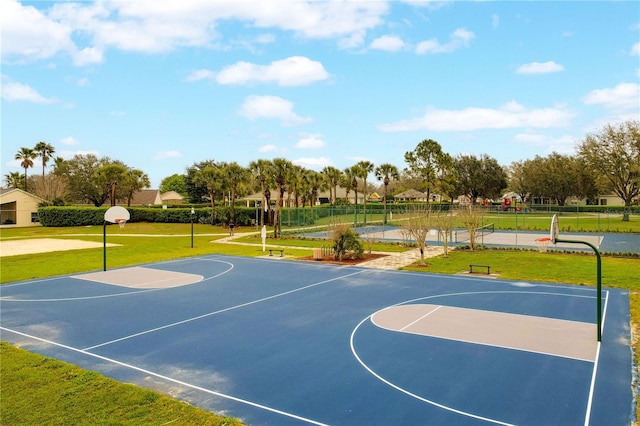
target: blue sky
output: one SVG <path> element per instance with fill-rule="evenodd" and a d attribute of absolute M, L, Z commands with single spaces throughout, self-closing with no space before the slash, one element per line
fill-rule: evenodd
<path fill-rule="evenodd" d="M 640 117 L 640 5 L 634 1 L 388 1 L 253 1 L 231 0 L 33 2 L 4 0 L 0 4 L 1 57 L 1 175 L 23 170 L 13 158 L 18 150 L 43 140 L 55 146 L 58 155 L 68 159 L 78 153 L 92 153 L 121 161 L 148 174 L 154 188 L 165 178 L 203 160 L 235 161 L 244 166 L 253 160 L 283 157 L 317 171 L 328 165 L 343 169 L 365 159 L 377 165 L 388 162 L 404 169 L 404 154 L 426 138 L 437 140 L 449 154 L 488 154 L 503 164 L 556 152 L 573 155 L 576 142 L 605 124 Z"/>

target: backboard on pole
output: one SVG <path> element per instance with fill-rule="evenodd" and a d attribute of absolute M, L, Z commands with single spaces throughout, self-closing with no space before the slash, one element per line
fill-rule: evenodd
<path fill-rule="evenodd" d="M 104 217 L 105 222 L 114 223 L 118 223 L 122 228 L 126 222 L 130 219 L 130 212 L 126 208 L 119 206 L 113 206 L 106 211 Z"/>
<path fill-rule="evenodd" d="M 557 214 L 554 214 L 551 221 L 550 235 L 550 239 L 551 243 L 555 245 L 557 240 L 559 236 L 559 227 Z"/>

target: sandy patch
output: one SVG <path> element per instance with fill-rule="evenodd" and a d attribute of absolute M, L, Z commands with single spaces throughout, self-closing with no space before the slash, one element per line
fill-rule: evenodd
<path fill-rule="evenodd" d="M 0 241 L 0 257 L 60 251 L 77 250 L 102 247 L 104 243 L 79 240 L 61 239 L 43 238 L 41 239 L 28 239 L 4 241 Z M 107 247 L 118 246 L 118 244 L 112 244 L 108 243 Z"/>

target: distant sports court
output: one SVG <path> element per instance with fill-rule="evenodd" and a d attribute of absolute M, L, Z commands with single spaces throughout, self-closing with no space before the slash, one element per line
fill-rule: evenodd
<path fill-rule="evenodd" d="M 238 417 L 250 425 L 342 424 L 346 425 L 433 424 L 628 425 L 633 419 L 632 368 L 627 291 L 605 288 L 602 295 L 603 321 L 602 343 L 596 341 L 596 288 L 381 270 L 261 258 L 207 256 L 99 272 L 21 282 L 1 286 L 2 339 L 27 349 L 95 370 L 121 381 L 152 388 L 220 414 Z"/>

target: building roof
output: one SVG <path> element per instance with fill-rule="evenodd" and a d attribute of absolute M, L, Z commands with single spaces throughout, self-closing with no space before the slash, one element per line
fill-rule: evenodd
<path fill-rule="evenodd" d="M 403 192 L 399 194 L 394 195 L 395 200 L 396 199 L 426 199 L 428 195 L 422 192 L 414 189 L 410 189 L 408 190 Z"/>
<path fill-rule="evenodd" d="M 134 193 L 131 202 L 132 205 L 148 205 L 161 204 L 161 200 L 160 195 L 158 189 L 144 189 L 146 190 L 141 190 Z"/>

